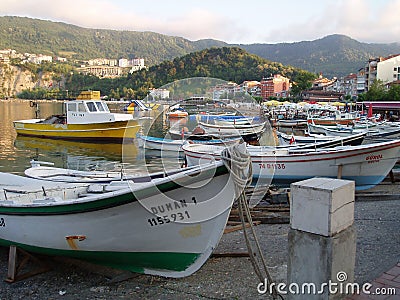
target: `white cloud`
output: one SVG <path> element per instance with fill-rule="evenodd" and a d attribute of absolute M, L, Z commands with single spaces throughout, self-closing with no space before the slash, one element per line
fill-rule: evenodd
<path fill-rule="evenodd" d="M 398 14 L 400 10 L 400 0 L 328 0 L 321 1 L 307 0 L 300 2 L 278 3 L 274 1 L 265 0 L 261 2 L 250 0 L 239 7 L 236 3 L 216 2 L 209 0 L 182 3 L 176 0 L 161 2 L 154 0 L 146 2 L 132 0 L 128 1 L 116 0 L 70 0 L 66 1 L 38 0 L 34 1 L 26 0 L 2 0 L 0 15 L 16 15 L 64 22 L 84 27 L 122 30 L 151 31 L 169 35 L 180 36 L 193 40 L 205 38 L 213 38 L 228 42 L 247 43 L 261 43 L 290 42 L 306 40 L 312 40 L 336 33 L 345 34 L 360 41 L 369 42 L 399 42 L 400 32 L 400 24 Z M 276 8 L 275 13 L 271 13 L 270 7 Z"/>
<path fill-rule="evenodd" d="M 357 40 L 365 42 L 380 42 L 384 43 L 395 42 L 400 42 L 400 34 L 398 18 L 398 13 L 400 10 L 400 0 L 393 0 L 388 2 L 378 1 L 382 4 L 378 8 L 366 0 L 343 0 L 329 4 L 321 14 L 310 17 L 302 22 L 289 24 L 272 30 L 264 37 L 264 41 L 282 42 L 289 41 L 312 40 L 331 34 L 345 34 Z"/>

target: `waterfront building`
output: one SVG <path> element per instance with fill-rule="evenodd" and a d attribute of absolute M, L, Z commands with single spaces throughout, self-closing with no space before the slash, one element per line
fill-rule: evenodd
<path fill-rule="evenodd" d="M 265 78 L 262 79 L 260 83 L 261 89 L 261 97 L 265 100 L 269 99 L 271 97 L 278 97 L 276 98 L 287 97 L 289 94 L 290 84 L 290 80 L 287 78 L 279 74 L 275 74 L 273 77 Z"/>
<path fill-rule="evenodd" d="M 365 92 L 367 92 L 372 84 L 376 80 L 380 80 L 386 84 L 400 79 L 400 54 L 393 55 L 386 57 L 381 57 L 370 59 L 365 67 Z"/>

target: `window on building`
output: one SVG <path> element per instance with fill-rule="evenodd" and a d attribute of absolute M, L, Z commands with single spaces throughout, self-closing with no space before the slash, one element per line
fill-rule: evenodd
<path fill-rule="evenodd" d="M 397 67 L 394 67 L 394 72 L 396 72 L 397 71 Z"/>

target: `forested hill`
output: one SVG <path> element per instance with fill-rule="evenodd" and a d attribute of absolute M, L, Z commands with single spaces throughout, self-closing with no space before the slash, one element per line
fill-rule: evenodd
<path fill-rule="evenodd" d="M 121 31 L 113 30 L 89 29 L 59 22 L 54 22 L 22 17 L 0 17 L 0 49 L 14 49 L 21 53 L 37 53 L 60 56 L 70 58 L 86 60 L 96 58 L 112 58 L 117 59 L 123 57 L 128 58 L 143 57 L 147 65 L 152 65 L 184 55 L 188 53 L 200 50 L 214 46 L 224 46 L 226 43 L 213 40 L 202 40 L 195 42 L 179 37 L 169 36 L 151 32 Z"/>
<path fill-rule="evenodd" d="M 384 57 L 393 54 L 400 54 L 400 43 L 384 44 L 376 44 L 362 43 L 344 35 L 331 35 L 320 39 L 312 41 L 306 41 L 294 43 L 262 44 L 238 45 L 249 52 L 253 53 L 261 57 L 274 61 L 278 61 L 286 65 L 291 65 L 316 73 L 323 73 L 323 75 L 328 77 L 348 75 L 350 73 L 355 73 L 362 67 L 364 67 L 369 58 Z"/>
<path fill-rule="evenodd" d="M 89 83 L 86 77 L 79 75 L 73 77 L 73 81 L 69 82 L 66 88 L 71 91 L 74 90 L 100 89 L 102 94 L 110 95 L 113 89 L 121 91 L 127 88 L 133 89 L 137 98 L 142 98 L 147 95 L 149 88 L 159 88 L 166 84 L 182 79 L 194 77 L 210 77 L 228 81 L 232 81 L 239 84 L 246 80 L 255 80 L 259 81 L 264 77 L 279 73 L 295 81 L 299 75 L 304 76 L 314 76 L 312 74 L 300 69 L 270 61 L 249 53 L 242 49 L 237 47 L 223 47 L 221 48 L 212 48 L 190 53 L 181 57 L 151 67 L 147 70 L 142 70 L 128 75 L 128 77 L 113 79 L 97 79 L 92 76 Z"/>
<path fill-rule="evenodd" d="M 251 54 L 240 48 L 236 47 L 224 47 L 220 48 L 213 48 L 191 53 L 171 61 L 166 61 L 158 65 L 152 67 L 147 71 L 142 72 L 153 82 L 156 87 L 175 80 L 191 77 L 210 77 L 223 79 L 227 81 L 232 81 L 237 83 L 241 83 L 246 80 L 256 80 L 260 81 L 263 77 L 268 77 L 274 74 L 280 74 L 287 77 L 292 78 L 302 70 L 276 62 L 272 62 L 253 54 Z"/>

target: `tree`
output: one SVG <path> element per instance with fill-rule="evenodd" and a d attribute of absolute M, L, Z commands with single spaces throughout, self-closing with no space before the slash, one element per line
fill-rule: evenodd
<path fill-rule="evenodd" d="M 366 101 L 371 101 L 386 100 L 387 98 L 387 92 L 385 87 L 382 81 L 380 80 L 374 80 L 373 82 L 366 93 L 365 98 Z"/>
<path fill-rule="evenodd" d="M 392 84 L 388 92 L 387 93 L 387 100 L 392 101 L 400 101 L 400 85 L 396 84 Z"/>
<path fill-rule="evenodd" d="M 293 83 L 291 89 L 291 95 L 295 97 L 301 99 L 301 93 L 302 91 L 310 89 L 312 86 L 312 81 L 316 78 L 316 74 L 310 73 L 306 71 L 300 71 L 293 79 Z"/>

